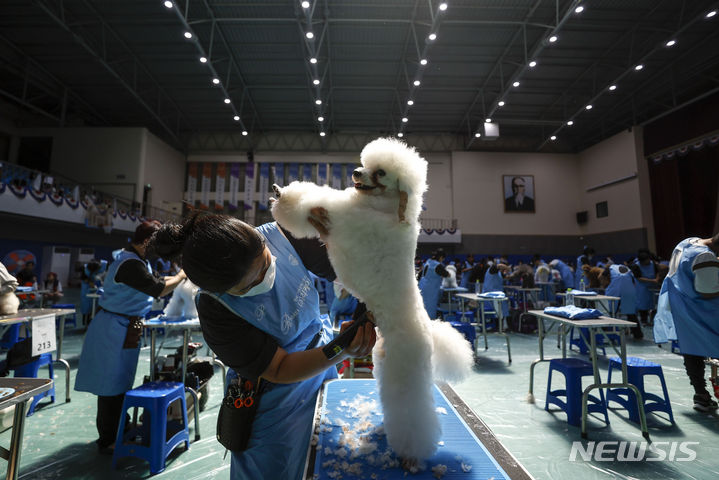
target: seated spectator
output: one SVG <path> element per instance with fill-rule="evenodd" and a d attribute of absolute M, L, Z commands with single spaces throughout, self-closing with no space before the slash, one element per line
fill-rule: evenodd
<path fill-rule="evenodd" d="M 58 278 L 57 274 L 54 272 L 49 272 L 46 277 L 43 289 L 48 291 L 44 295 L 46 304 L 50 304 L 57 303 L 58 300 L 63 297 L 63 291 L 61 283 Z"/>

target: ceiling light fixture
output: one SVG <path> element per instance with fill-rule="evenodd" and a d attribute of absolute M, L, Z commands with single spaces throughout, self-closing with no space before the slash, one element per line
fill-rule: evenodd
<path fill-rule="evenodd" d="M 580 5 L 575 8 L 574 12 L 578 14 L 582 13 L 584 11 L 584 7 Z"/>
<path fill-rule="evenodd" d="M 505 104 L 505 102 L 503 101 L 499 101 L 498 104 L 499 107 L 503 107 Z"/>
<path fill-rule="evenodd" d="M 717 11 L 715 10 L 711 10 L 713 11 L 708 12 L 705 17 L 706 18 L 708 19 L 714 17 L 717 13 Z"/>
<path fill-rule="evenodd" d="M 192 37 L 192 33 L 188 31 L 184 32 L 184 37 L 187 39 L 191 39 Z"/>
<path fill-rule="evenodd" d="M 639 71 L 643 69 L 644 67 L 644 65 L 643 64 L 639 64 L 634 67 L 635 71 Z"/>
<path fill-rule="evenodd" d="M 307 39 L 313 39 L 314 37 L 314 36 L 313 32 L 310 31 L 305 34 Z"/>
<path fill-rule="evenodd" d="M 667 41 L 665 45 L 667 47 L 671 47 L 675 45 L 676 43 L 676 41 L 672 39 L 672 40 Z"/>
<path fill-rule="evenodd" d="M 249 133 L 245 130 L 243 130 L 242 133 L 243 136 L 247 136 L 248 134 Z"/>
<path fill-rule="evenodd" d="M 320 116 L 316 119 L 320 122 L 323 122 L 324 121 L 324 117 L 322 116 Z"/>
<path fill-rule="evenodd" d="M 170 1 L 168 0 L 164 2 L 164 6 L 169 9 L 173 7 L 173 3 Z"/>
<path fill-rule="evenodd" d="M 532 61 L 528 63 L 530 68 L 534 68 L 537 64 L 537 62 L 536 61 Z"/>
<path fill-rule="evenodd" d="M 550 138 L 550 140 L 555 141 L 557 137 L 554 135 L 553 134 Z"/>
<path fill-rule="evenodd" d="M 422 83 L 418 80 L 416 80 L 413 82 L 414 86 L 420 86 L 420 83 Z"/>
<path fill-rule="evenodd" d="M 320 80 L 318 79 L 314 79 L 313 82 L 314 85 L 318 85 L 320 84 Z"/>
<path fill-rule="evenodd" d="M 315 64 L 317 63 L 317 59 L 313 57 L 314 58 L 310 58 L 310 60 L 309 60 L 311 64 Z"/>
<path fill-rule="evenodd" d="M 475 138 L 479 138 L 481 137 L 481 133 L 477 132 L 474 134 Z"/>
<path fill-rule="evenodd" d="M 225 98 L 224 101 L 225 104 L 230 104 L 231 102 L 230 98 Z"/>
<path fill-rule="evenodd" d="M 594 107 L 590 104 L 588 105 L 586 105 L 585 108 L 586 110 L 590 110 Z"/>
<path fill-rule="evenodd" d="M 518 87 L 520 86 L 520 82 L 519 81 L 515 81 L 514 83 L 513 81 L 513 87 Z"/>
<path fill-rule="evenodd" d="M 617 85 L 612 85 L 607 88 L 611 91 L 613 91 L 617 89 Z"/>
<path fill-rule="evenodd" d="M 448 6 L 446 2 L 445 4 L 444 2 L 439 5 L 439 10 L 442 11 L 446 11 Z"/>
<path fill-rule="evenodd" d="M 428 62 L 427 59 L 421 59 L 420 62 L 420 64 L 424 66 L 427 65 Z"/>
<path fill-rule="evenodd" d="M 213 78 L 212 81 L 213 84 L 218 85 L 220 82 L 221 81 L 217 78 Z"/>
<path fill-rule="evenodd" d="M 492 119 L 491 121 L 491 118 L 486 118 L 485 121 L 485 123 L 491 123 Z"/>
<path fill-rule="evenodd" d="M 232 118 L 236 121 L 239 121 L 240 119 L 240 117 L 236 115 Z"/>
<path fill-rule="evenodd" d="M 310 5 L 309 1 L 303 1 L 302 3 L 301 1 L 301 6 L 306 9 L 310 7 Z"/>
<path fill-rule="evenodd" d="M 575 123 L 571 120 L 570 120 L 566 123 L 567 126 L 571 126 Z"/>
<path fill-rule="evenodd" d="M 322 137 L 324 137 L 326 134 L 323 130 L 319 135 Z"/>
<path fill-rule="evenodd" d="M 552 43 L 556 42 L 558 39 L 559 38 L 555 35 L 553 35 L 548 38 L 548 40 L 551 44 Z"/>
<path fill-rule="evenodd" d="M 206 57 L 202 56 L 201 56 L 199 60 L 202 63 L 207 63 L 207 61 L 208 61 Z"/>
<path fill-rule="evenodd" d="M 315 104 L 317 105 L 321 105 L 322 103 L 321 99 L 317 99 L 316 101 L 315 99 Z"/>
<path fill-rule="evenodd" d="M 412 106 L 414 103 L 414 101 L 412 100 L 408 100 L 407 103 L 407 105 Z"/>
<path fill-rule="evenodd" d="M 400 138 L 401 138 L 405 135 L 401 132 L 398 132 L 397 136 Z"/>
<path fill-rule="evenodd" d="M 404 117 L 401 119 L 403 123 L 407 123 L 408 122 L 408 118 L 406 117 Z"/>
<path fill-rule="evenodd" d="M 435 33 L 431 33 L 428 37 L 429 40 L 432 41 L 436 40 L 437 36 Z"/>

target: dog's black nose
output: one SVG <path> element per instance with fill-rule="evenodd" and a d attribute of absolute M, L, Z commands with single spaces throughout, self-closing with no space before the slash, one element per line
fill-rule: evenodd
<path fill-rule="evenodd" d="M 361 170 L 359 169 L 355 169 L 352 174 L 352 177 L 355 178 L 361 178 L 362 174 Z"/>

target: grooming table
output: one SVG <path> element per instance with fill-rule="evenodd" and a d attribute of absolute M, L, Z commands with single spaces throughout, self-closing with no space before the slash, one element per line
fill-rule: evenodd
<path fill-rule="evenodd" d="M 389 450 L 383 430 L 374 432 L 382 423 L 383 418 L 376 380 L 372 379 L 332 380 L 326 383 L 318 396 L 315 414 L 314 434 L 307 456 L 306 479 L 330 480 L 338 478 L 349 479 L 400 479 L 411 478 L 415 480 L 457 479 L 532 480 L 531 476 L 524 468 L 502 445 L 489 429 L 456 394 L 449 385 L 434 386 L 433 393 L 442 431 L 436 453 L 425 462 L 425 469 L 415 474 L 408 474 L 401 466 L 401 461 L 392 451 L 383 459 L 383 455 Z M 347 454 L 341 459 L 338 442 L 343 431 L 342 424 L 349 433 L 344 435 L 359 441 L 361 436 L 375 443 L 376 447 L 366 445 L 359 448 L 343 447 Z M 446 466 L 446 471 L 441 475 L 442 466 Z M 351 458 L 362 450 L 366 452 Z"/>

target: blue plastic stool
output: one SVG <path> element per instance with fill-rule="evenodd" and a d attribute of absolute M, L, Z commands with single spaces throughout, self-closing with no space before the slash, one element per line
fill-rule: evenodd
<path fill-rule="evenodd" d="M 151 474 L 161 473 L 165 468 L 165 461 L 174 448 L 184 442 L 186 449 L 190 448 L 184 384 L 177 382 L 149 382 L 126 393 L 124 399 L 113 457 L 112 466 L 116 467 L 117 459 L 129 456 L 145 459 L 149 461 Z M 125 433 L 127 410 L 134 407 L 143 408 L 143 428 L 130 428 Z M 173 421 L 168 423 L 167 412 L 168 408 L 176 399 L 181 401 L 183 425 Z M 143 439 L 139 444 L 131 441 L 139 436 Z"/>
<path fill-rule="evenodd" d="M 32 361 L 26 364 L 14 368 L 14 377 L 33 378 L 37 378 L 38 372 L 40 367 L 47 365 L 49 370 L 49 378 L 52 380 L 54 376 L 53 362 L 51 353 L 44 353 L 39 355 L 38 360 Z M 51 403 L 55 403 L 55 386 L 53 381 L 52 387 L 50 389 L 35 396 L 31 402 L 26 416 L 32 416 L 38 403 L 41 399 L 47 396 L 51 397 Z"/>
<path fill-rule="evenodd" d="M 583 337 L 580 333 L 575 338 L 575 327 L 570 327 L 570 338 L 569 349 L 572 350 L 572 346 L 575 346 L 579 348 L 579 353 L 583 355 L 589 355 L 589 346 L 585 343 L 584 337 L 590 338 L 589 337 L 589 328 L 581 328 L 581 333 L 585 336 Z M 599 350 L 600 347 L 602 351 L 602 355 L 606 355 L 606 350 L 604 346 L 604 336 L 601 334 L 596 334 L 596 343 Z"/>
<path fill-rule="evenodd" d="M 74 304 L 54 304 L 50 307 L 56 309 L 74 309 L 76 308 Z M 64 326 L 67 327 L 69 323 L 71 323 L 73 328 L 76 328 L 76 313 L 73 313 L 71 319 L 65 318 L 65 321 Z"/>
<path fill-rule="evenodd" d="M 452 326 L 454 328 L 463 334 L 463 335 L 470 344 L 474 349 L 476 334 L 475 327 L 468 322 L 464 322 L 455 320 L 450 320 L 449 322 Z"/>
<path fill-rule="evenodd" d="M 5 333 L 0 340 L 0 348 L 6 349 L 10 350 L 14 344 L 18 343 L 22 339 L 20 336 L 20 330 L 21 324 L 16 324 L 10 325 L 8 329 Z"/>
<path fill-rule="evenodd" d="M 555 404 L 566 412 L 568 423 L 579 427 L 581 423 L 583 389 L 580 380 L 584 376 L 593 376 L 592 363 L 576 358 L 563 358 L 550 360 L 545 410 L 549 412 L 549 404 Z M 604 396 L 604 392 L 600 388 L 600 398 L 589 394 L 587 408 L 589 413 L 595 412 L 604 414 L 606 424 L 609 425 L 607 406 Z M 551 390 L 552 371 L 561 372 L 565 378 L 566 389 Z"/>
<path fill-rule="evenodd" d="M 651 361 L 636 357 L 627 357 L 627 381 L 638 388 L 642 396 L 645 413 L 656 411 L 666 412 L 669 416 L 670 423 L 675 423 L 661 365 Z M 639 424 L 640 419 L 635 392 L 628 388 L 610 388 L 607 393 L 607 402 L 613 401 L 619 404 L 628 411 L 630 420 Z M 644 386 L 644 378 L 648 375 L 654 375 L 658 376 L 662 388 L 663 398 L 655 394 L 647 393 Z M 608 376 L 608 383 L 611 383 L 612 371 L 616 368 L 621 373 L 621 358 L 612 356 L 609 363 Z"/>

